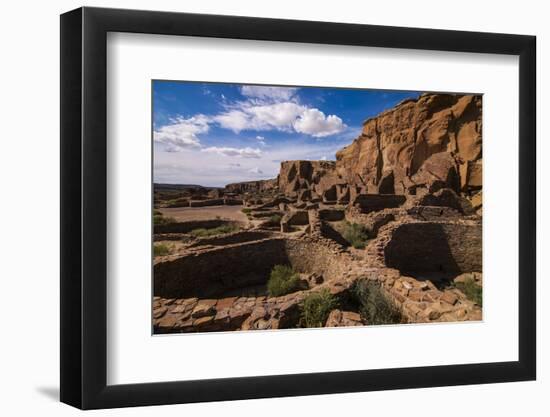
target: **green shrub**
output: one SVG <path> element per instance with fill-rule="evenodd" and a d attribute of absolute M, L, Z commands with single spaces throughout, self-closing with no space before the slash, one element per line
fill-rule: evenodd
<path fill-rule="evenodd" d="M 242 208 L 241 211 L 242 213 L 247 214 L 247 215 L 251 213 L 252 209 L 250 208 Z"/>
<path fill-rule="evenodd" d="M 463 292 L 466 297 L 480 306 L 482 306 L 482 287 L 477 284 L 473 279 L 469 278 L 463 282 L 459 282 L 455 283 L 456 288 Z"/>
<path fill-rule="evenodd" d="M 174 218 L 170 217 L 165 217 L 162 215 L 154 214 L 153 219 L 153 224 L 156 225 L 162 225 L 174 223 L 177 221 Z"/>
<path fill-rule="evenodd" d="M 309 294 L 304 300 L 302 304 L 302 311 L 301 322 L 302 326 L 310 328 L 315 327 L 323 327 L 330 313 L 333 309 L 337 308 L 338 304 L 336 297 L 331 294 L 329 290 L 325 288 L 320 291 Z"/>
<path fill-rule="evenodd" d="M 270 277 L 267 284 L 268 294 L 273 297 L 284 295 L 297 290 L 299 286 L 299 274 L 294 271 L 291 267 L 284 265 L 275 265 L 271 272 Z"/>
<path fill-rule="evenodd" d="M 156 244 L 153 246 L 154 252 L 154 256 L 164 256 L 169 254 L 170 253 L 170 249 L 167 245 L 163 244 Z"/>
<path fill-rule="evenodd" d="M 163 216 L 163 213 L 159 210 L 155 209 L 153 212 L 154 216 Z"/>
<path fill-rule="evenodd" d="M 280 224 L 282 217 L 282 216 L 278 214 L 275 214 L 269 217 L 269 223 L 273 225 L 280 225 Z"/>
<path fill-rule="evenodd" d="M 350 242 L 350 245 L 357 249 L 364 249 L 368 240 L 368 232 L 365 227 L 357 223 L 353 223 L 345 222 L 342 235 L 346 241 Z"/>
<path fill-rule="evenodd" d="M 379 284 L 373 281 L 367 280 L 359 280 L 354 285 L 351 292 L 353 297 L 359 306 L 359 312 L 369 325 L 392 324 L 397 324 L 402 322 L 402 314 L 395 304 L 389 299 L 385 295 Z"/>
<path fill-rule="evenodd" d="M 189 232 L 189 234 L 195 237 L 209 237 L 218 235 L 223 234 L 231 233 L 240 229 L 236 224 L 227 224 L 212 228 L 207 229 L 205 228 L 201 228 L 195 229 Z"/>

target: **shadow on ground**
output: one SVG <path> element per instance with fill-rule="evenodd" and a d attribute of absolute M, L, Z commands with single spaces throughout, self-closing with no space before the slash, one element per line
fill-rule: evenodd
<path fill-rule="evenodd" d="M 36 391 L 51 400 L 55 401 L 59 401 L 60 393 L 59 387 L 55 386 L 50 386 L 48 387 L 36 387 Z"/>

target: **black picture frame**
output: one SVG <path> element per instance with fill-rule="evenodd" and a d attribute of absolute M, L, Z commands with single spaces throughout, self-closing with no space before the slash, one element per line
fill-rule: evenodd
<path fill-rule="evenodd" d="M 532 36 L 288 20 L 96 8 L 85 7 L 63 14 L 61 18 L 61 360 L 61 401 L 81 409 L 90 409 L 337 393 L 534 380 L 536 376 L 536 147 L 536 38 Z M 507 362 L 265 376 L 107 386 L 107 303 L 106 267 L 107 219 L 107 180 L 106 41 L 108 32 L 120 32 L 311 43 L 514 55 L 519 56 L 519 304 L 519 361 Z"/>

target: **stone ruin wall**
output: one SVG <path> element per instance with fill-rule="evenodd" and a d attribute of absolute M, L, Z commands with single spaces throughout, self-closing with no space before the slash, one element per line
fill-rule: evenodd
<path fill-rule="evenodd" d="M 322 276 L 325 281 L 329 281 L 340 278 L 347 269 L 347 259 L 336 253 L 331 247 L 320 242 L 319 243 L 309 240 L 289 239 L 285 241 L 287 255 L 291 264 L 296 271 L 306 273 L 315 273 Z"/>
<path fill-rule="evenodd" d="M 211 237 L 200 238 L 196 240 L 196 242 L 191 243 L 189 247 L 206 246 L 220 246 L 231 245 L 239 243 L 243 243 L 265 239 L 272 235 L 267 231 L 253 230 L 249 231 L 240 231 L 232 233 L 226 235 L 222 235 Z"/>
<path fill-rule="evenodd" d="M 209 248 L 201 251 L 191 252 L 185 256 L 174 259 L 165 259 L 154 264 L 154 295 L 166 298 L 207 297 L 223 295 L 224 291 L 250 286 L 266 284 L 272 269 L 275 265 L 290 265 L 298 272 L 316 273 L 328 280 L 338 278 L 346 268 L 345 261 L 337 261 L 337 255 L 330 247 L 308 240 L 273 238 L 216 248 Z"/>
<path fill-rule="evenodd" d="M 383 250 L 387 267 L 395 268 L 403 272 L 415 273 L 420 272 L 444 272 L 449 273 L 482 272 L 482 229 L 480 223 L 472 222 L 451 223 L 441 222 L 414 222 L 399 225 L 393 231 L 391 238 Z"/>
<path fill-rule="evenodd" d="M 217 293 L 222 293 L 224 289 L 229 289 L 261 284 L 266 282 L 273 265 L 288 263 L 283 239 L 266 239 L 260 241 L 223 247 L 192 253 L 174 260 L 161 262 L 154 266 L 154 295 L 163 297 L 172 298 L 212 296 Z"/>
<path fill-rule="evenodd" d="M 154 234 L 173 233 L 188 233 L 193 230 L 197 229 L 206 228 L 214 228 L 230 224 L 238 224 L 238 222 L 231 221 L 219 219 L 214 219 L 210 220 L 197 220 L 182 222 L 173 223 L 158 225 L 154 225 Z"/>

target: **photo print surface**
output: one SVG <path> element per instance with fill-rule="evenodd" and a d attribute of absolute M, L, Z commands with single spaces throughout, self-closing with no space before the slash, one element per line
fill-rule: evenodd
<path fill-rule="evenodd" d="M 153 80 L 152 85 L 153 194 L 152 243 L 153 271 L 152 326 L 154 334 L 346 327 L 482 320 L 482 95 L 474 94 L 261 85 Z"/>

